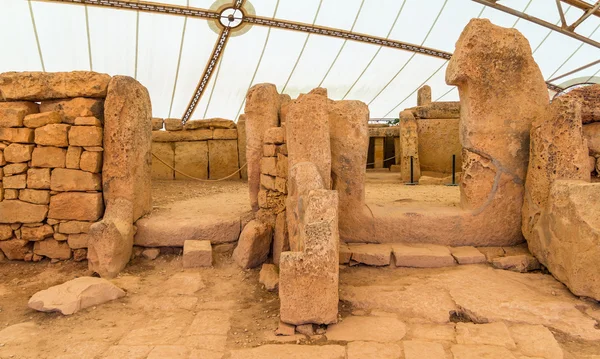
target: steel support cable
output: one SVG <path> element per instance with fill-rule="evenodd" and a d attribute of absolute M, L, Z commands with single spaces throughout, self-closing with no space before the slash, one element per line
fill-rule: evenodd
<path fill-rule="evenodd" d="M 322 87 L 321 86 L 325 80 L 336 63 L 348 40 L 344 38 L 344 40 L 332 63 L 331 64 L 320 82 L 319 81 L 318 87 Z M 351 27 L 349 32 L 353 31 L 361 12 L 365 0 L 361 0 L 361 2 L 358 10 Z"/>
<path fill-rule="evenodd" d="M 38 53 L 42 68 L 42 69 L 45 73 L 45 65 L 42 52 L 36 25 L 34 13 L 32 7 L 31 0 L 28 0 L 28 5 L 30 14 L 30 18 L 32 23 L 34 34 L 36 41 Z"/>
<path fill-rule="evenodd" d="M 416 55 L 414 52 L 410 57 L 398 71 L 386 84 L 368 103 L 369 107 L 373 102 L 373 101 L 381 95 L 388 87 L 403 71 Z M 427 33 L 420 45 L 422 47 L 427 40 L 440 17 L 448 1 L 449 0 L 444 0 L 444 2 Z"/>
<path fill-rule="evenodd" d="M 434 72 L 424 81 L 418 86 L 408 95 L 397 105 L 393 108 L 387 113 L 382 117 L 386 118 L 386 117 L 400 106 L 415 93 L 424 85 L 434 76 L 450 61 L 448 60 L 447 60 Z"/>
<path fill-rule="evenodd" d="M 569 55 L 553 73 L 549 76 L 548 77 L 549 79 L 553 77 L 575 54 L 583 47 L 584 43 L 582 42 L 581 42 L 574 52 Z M 600 27 L 600 22 L 590 34 L 588 37 L 592 37 Z"/>
<path fill-rule="evenodd" d="M 600 69 L 598 69 L 593 75 L 588 78 L 585 82 L 588 82 L 593 78 L 599 73 L 600 73 Z"/>
<path fill-rule="evenodd" d="M 183 48 L 187 24 L 188 17 L 185 15 L 183 25 L 181 38 L 180 43 L 178 58 L 175 77 L 169 109 L 168 117 L 171 118 L 173 104 L 177 86 L 178 78 L 179 74 Z M 189 6 L 189 0 L 187 0 L 185 5 Z"/>
<path fill-rule="evenodd" d="M 203 182 L 217 182 L 225 180 L 233 176 L 241 171 L 247 164 L 248 163 L 246 163 L 240 167 L 236 171 L 229 175 L 219 179 L 214 180 L 210 179 L 203 179 L 192 176 L 185 173 L 177 169 L 170 165 L 159 157 L 154 153 L 152 153 L 153 156 L 162 163 L 173 171 L 191 179 Z"/>
<path fill-rule="evenodd" d="M 137 81 L 138 63 L 138 59 L 139 39 L 139 19 L 140 15 L 139 11 L 136 11 L 136 24 L 135 43 L 135 47 L 134 68 L 134 77 Z"/>
<path fill-rule="evenodd" d="M 342 98 L 343 101 L 362 77 L 367 70 L 370 66 L 381 50 L 383 46 L 379 46 L 379 47 L 375 53 L 360 74 L 352 84 L 346 92 Z M 386 36 L 386 39 L 388 39 L 396 25 L 397 22 L 403 10 L 406 0 L 403 0 L 403 2 Z"/>
<path fill-rule="evenodd" d="M 246 91 L 246 93 L 248 92 L 254 81 L 258 71 L 264 55 L 268 41 L 269 41 L 270 34 L 272 27 L 268 27 L 267 32 L 261 53 L 256 67 L 253 74 L 249 85 Z M 238 119 L 245 102 L 245 95 L 243 100 L 242 101 L 239 108 L 234 120 Z M 274 10 L 272 18 L 275 18 L 275 16 L 277 12 L 280 0 L 277 0 Z"/>
<path fill-rule="evenodd" d="M 88 54 L 90 71 L 93 71 L 93 62 L 92 58 L 91 41 L 89 23 L 88 9 L 87 5 L 84 6 L 85 14 L 86 32 L 87 36 L 88 50 Z"/>
<path fill-rule="evenodd" d="M 306 46 L 311 34 L 308 34 L 305 39 L 304 43 L 299 54 L 289 75 L 282 89 L 281 93 L 283 94 L 290 80 L 293 75 L 298 64 L 302 56 Z M 312 25 L 314 25 L 316 21 L 320 11 L 322 4 L 323 0 L 320 0 L 319 3 L 318 7 L 313 20 Z"/>

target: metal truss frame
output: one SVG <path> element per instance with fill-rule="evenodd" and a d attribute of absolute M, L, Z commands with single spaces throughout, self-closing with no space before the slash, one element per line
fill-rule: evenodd
<path fill-rule="evenodd" d="M 221 32 L 205 67 L 203 74 L 187 107 L 182 117 L 183 124 L 190 119 L 208 84 L 220 59 L 232 31 L 231 27 L 221 25 L 219 21 L 221 15 L 218 11 L 139 0 L 34 0 L 40 1 L 113 8 L 118 9 L 199 18 L 216 21 L 221 26 Z M 451 58 L 451 53 L 423 46 L 385 38 L 317 25 L 266 17 L 247 14 L 243 13 L 243 0 L 233 0 L 230 7 L 242 11 L 243 15 L 242 24 L 249 24 L 289 30 L 361 42 L 391 48 L 403 50 L 447 60 Z M 588 37 L 575 33 L 577 27 L 592 15 L 600 17 L 600 0 L 593 5 L 581 0 L 556 0 L 556 7 L 561 19 L 561 26 L 556 25 L 498 3 L 498 0 L 471 0 L 484 5 L 502 11 L 568 36 L 600 49 L 600 43 Z M 583 15 L 571 24 L 567 24 L 562 7 L 562 3 L 578 8 L 584 11 Z M 549 81 L 546 86 L 551 90 L 558 92 L 563 89 Z"/>

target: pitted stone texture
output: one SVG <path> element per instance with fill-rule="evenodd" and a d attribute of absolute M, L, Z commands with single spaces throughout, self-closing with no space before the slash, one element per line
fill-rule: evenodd
<path fill-rule="evenodd" d="M 39 145 L 62 147 L 67 147 L 69 144 L 67 137 L 68 131 L 71 126 L 67 124 L 53 123 L 35 129 L 35 143 Z"/>
<path fill-rule="evenodd" d="M 107 87 L 110 80 L 110 75 L 84 71 L 74 71 L 72 72 L 57 72 L 53 73 L 43 72 L 7 72 L 0 74 L 0 99 L 7 100 L 27 100 L 38 101 L 51 99 L 55 99 L 79 97 L 105 97 L 107 92 Z"/>
<path fill-rule="evenodd" d="M 258 194 L 260 187 L 260 161 L 262 157 L 262 150 L 264 135 L 266 130 L 279 125 L 279 120 L 280 98 L 275 85 L 271 84 L 258 84 L 251 87 L 247 94 L 245 107 L 246 143 L 246 153 L 248 180 L 251 207 L 255 212 L 259 210 L 258 201 Z"/>
<path fill-rule="evenodd" d="M 267 259 L 270 249 L 272 238 L 272 228 L 268 225 L 257 220 L 251 220 L 244 228 L 240 235 L 237 246 L 234 250 L 232 258 L 241 268 L 254 268 L 261 264 Z"/>
<path fill-rule="evenodd" d="M 211 242 L 207 240 L 185 240 L 183 248 L 183 267 L 185 268 L 208 267 L 212 266 L 212 251 Z"/>
<path fill-rule="evenodd" d="M 66 150 L 62 148 L 54 147 L 35 147 L 32 153 L 31 160 L 31 167 L 58 168 L 66 168 Z"/>
<path fill-rule="evenodd" d="M 76 118 L 81 117 L 93 116 L 99 119 L 102 119 L 104 114 L 104 99 L 92 98 L 76 97 L 71 99 L 64 99 L 52 101 L 43 101 L 40 105 L 40 112 L 46 112 L 55 111 L 61 114 L 65 123 L 73 124 Z"/>
<path fill-rule="evenodd" d="M 151 103 L 147 89 L 131 77 L 114 76 L 109 83 L 105 105 L 103 142 L 104 148 L 104 155 L 102 173 L 102 180 L 106 203 L 106 209 L 103 220 L 90 227 L 88 249 L 88 264 L 90 269 L 105 277 L 114 277 L 123 269 L 131 257 L 134 238 L 133 223 L 151 210 Z M 98 128 L 93 126 L 81 126 L 83 127 Z"/>
<path fill-rule="evenodd" d="M 152 131 L 157 131 L 162 129 L 163 127 L 163 119 L 161 118 L 152 118 L 151 122 L 152 124 Z"/>
<path fill-rule="evenodd" d="M 164 120 L 165 130 L 168 131 L 181 131 L 183 128 L 183 124 L 180 118 L 168 118 Z"/>
<path fill-rule="evenodd" d="M 71 258 L 71 250 L 68 244 L 64 241 L 60 242 L 53 239 L 46 239 L 41 241 L 36 241 L 33 248 L 34 254 L 48 257 L 54 259 L 65 260 Z"/>
<path fill-rule="evenodd" d="M 54 191 L 97 191 L 102 189 L 101 175 L 79 170 L 58 168 L 51 171 L 51 185 L 50 189 Z"/>
<path fill-rule="evenodd" d="M 0 127 L 20 127 L 24 126 L 24 120 L 28 115 L 38 113 L 39 111 L 39 107 L 36 103 L 32 102 L 0 102 Z"/>
<path fill-rule="evenodd" d="M 99 173 L 102 168 L 102 164 L 103 152 L 88 151 L 84 151 L 81 155 L 80 159 L 79 166 L 81 170 L 94 173 Z"/>
<path fill-rule="evenodd" d="M 6 162 L 13 163 L 17 163 L 26 162 L 30 160 L 35 146 L 31 145 L 12 143 L 6 147 L 3 151 L 3 155 Z"/>
<path fill-rule="evenodd" d="M 396 266 L 428 268 L 452 266 L 456 264 L 455 261 L 447 247 L 438 245 L 420 244 L 414 244 L 410 245 L 406 244 L 393 244 L 392 247 L 396 262 Z"/>
<path fill-rule="evenodd" d="M 56 219 L 76 220 L 85 221 L 95 221 L 102 217 L 104 210 L 104 204 L 102 196 L 102 193 L 67 192 L 66 192 L 62 192 L 51 197 L 48 215 L 49 218 Z"/>
<path fill-rule="evenodd" d="M 162 159 L 168 163 L 172 151 L 169 147 L 174 145 L 174 165 L 175 169 L 193 177 L 204 179 L 208 179 L 209 163 L 209 147 L 206 141 L 193 141 L 189 142 L 177 142 L 173 144 L 169 143 L 153 143 L 152 148 L 161 146 L 161 151 L 159 155 Z M 156 165 L 160 167 L 163 179 L 171 179 L 168 178 L 172 171 L 159 161 Z M 190 178 L 175 171 L 175 179 L 188 179 Z M 153 168 L 155 167 L 155 158 L 153 158 Z M 163 159 L 163 154 L 168 156 Z M 156 178 L 153 170 L 153 177 Z M 212 161 L 210 168 L 212 171 Z"/>
<path fill-rule="evenodd" d="M 36 227 L 23 227 L 19 230 L 21 230 L 21 239 L 25 240 L 34 241 L 38 241 L 47 238 L 52 237 L 54 233 L 52 226 L 46 224 Z"/>
<path fill-rule="evenodd" d="M 42 291 L 35 293 L 30 299 L 28 305 L 31 308 L 40 311 L 48 312 L 57 311 L 65 315 L 70 315 L 82 309 L 101 304 L 105 302 L 120 298 L 126 296 L 125 292 L 105 279 L 89 277 L 80 277 Z"/>
<path fill-rule="evenodd" d="M 326 335 L 328 340 L 343 341 L 353 341 L 362 340 L 380 342 L 385 343 L 399 341 L 406 335 L 406 328 L 405 324 L 396 318 L 386 317 L 350 316 L 337 324 L 329 326 Z"/>
<path fill-rule="evenodd" d="M 187 121 L 183 128 L 186 130 L 195 129 L 202 129 L 200 128 L 209 129 L 236 129 L 236 124 L 232 121 L 227 119 L 221 118 L 212 118 L 208 119 L 194 120 Z"/>
<path fill-rule="evenodd" d="M 600 122 L 593 123 L 587 124 L 582 127 L 582 132 L 584 137 L 587 141 L 590 156 L 596 156 L 600 155 Z"/>
<path fill-rule="evenodd" d="M 586 124 L 594 122 L 600 122 L 600 110 L 597 105 L 600 101 L 600 85 L 595 84 L 593 85 L 587 86 L 574 89 L 566 94 L 559 96 L 572 100 L 581 104 L 582 114 L 581 118 L 583 124 Z"/>
<path fill-rule="evenodd" d="M 48 212 L 48 207 L 44 205 L 33 204 L 17 200 L 5 200 L 0 202 L 0 223 L 38 223 L 44 221 Z"/>
<path fill-rule="evenodd" d="M 407 182 L 411 182 L 411 164 L 412 166 L 412 182 L 417 182 L 421 175 L 421 168 L 419 158 L 419 143 L 417 122 L 411 111 L 402 111 L 400 114 L 400 139 L 401 157 L 400 161 L 402 181 Z M 412 165 L 411 162 L 411 156 L 412 158 Z"/>

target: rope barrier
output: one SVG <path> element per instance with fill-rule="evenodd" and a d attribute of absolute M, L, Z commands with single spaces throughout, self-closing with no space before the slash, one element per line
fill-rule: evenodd
<path fill-rule="evenodd" d="M 162 163 L 174 171 L 182 175 L 191 179 L 203 182 L 217 182 L 225 180 L 233 176 L 238 173 L 245 167 L 246 167 L 247 163 L 243 165 L 237 170 L 231 174 L 227 176 L 220 179 L 203 179 L 192 176 L 185 173 L 176 169 L 167 163 L 155 154 L 153 152 L 152 155 Z"/>
<path fill-rule="evenodd" d="M 383 160 L 383 162 L 396 158 L 396 156 L 394 156 Z M 373 165 L 376 163 L 374 162 L 370 163 L 365 164 L 368 166 L 369 165 Z"/>

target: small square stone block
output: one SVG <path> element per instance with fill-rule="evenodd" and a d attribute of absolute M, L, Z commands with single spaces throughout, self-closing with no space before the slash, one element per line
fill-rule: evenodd
<path fill-rule="evenodd" d="M 474 247 L 470 246 L 463 246 L 459 247 L 451 247 L 450 249 L 452 256 L 456 259 L 459 264 L 473 264 L 484 263 L 487 261 L 486 256 Z"/>
<path fill-rule="evenodd" d="M 447 247 L 439 245 L 425 244 L 393 244 L 392 246 L 394 255 L 396 260 L 396 266 L 424 268 L 431 268 L 451 266 L 456 265 L 454 258 Z"/>
<path fill-rule="evenodd" d="M 183 257 L 183 267 L 185 268 L 208 267 L 212 266 L 212 249 L 211 244 L 209 240 L 187 240 L 184 242 Z"/>

